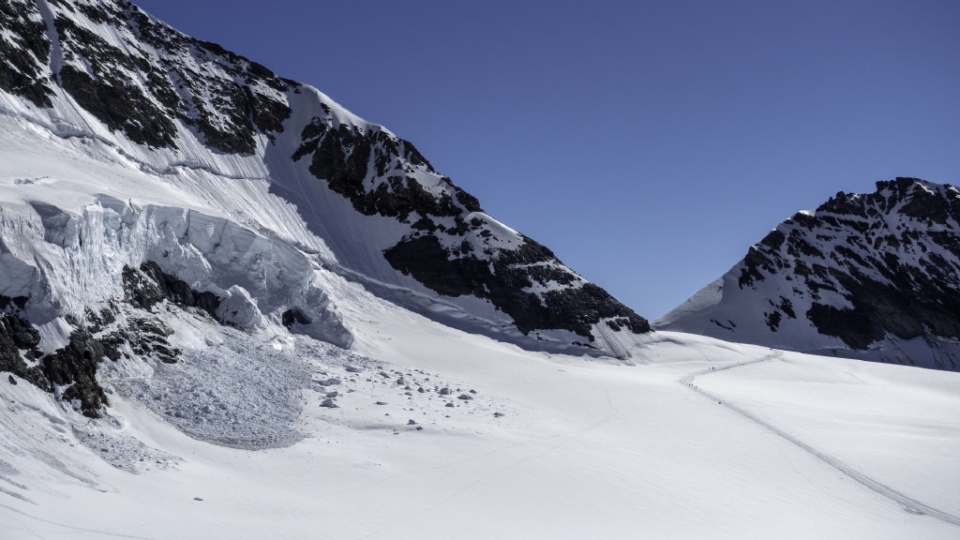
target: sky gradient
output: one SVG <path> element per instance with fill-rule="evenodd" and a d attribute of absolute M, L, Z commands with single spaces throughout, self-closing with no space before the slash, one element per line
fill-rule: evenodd
<path fill-rule="evenodd" d="M 140 0 L 138 5 L 180 30 L 258 61 L 283 76 L 313 85 L 355 113 L 413 142 L 440 172 L 477 197 L 487 213 L 551 248 L 562 261 L 649 319 L 660 316 L 727 271 L 772 228 L 798 210 L 814 208 L 838 191 L 869 192 L 875 181 L 910 175 L 941 183 L 960 183 L 960 1 L 930 1 L 526 2 L 373 1 Z"/>

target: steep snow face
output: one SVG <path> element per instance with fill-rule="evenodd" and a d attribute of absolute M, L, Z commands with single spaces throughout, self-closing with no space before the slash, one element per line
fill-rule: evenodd
<path fill-rule="evenodd" d="M 201 316 L 240 331 L 231 341 L 236 350 L 232 356 L 249 355 L 258 347 L 238 344 L 295 332 L 349 349 L 354 339 L 318 282 L 319 264 L 311 257 L 285 242 L 265 237 L 225 219 L 182 208 L 151 205 L 140 206 L 102 194 L 75 212 L 38 199 L 24 203 L 5 202 L 0 208 L 0 307 L 3 311 L 1 324 L 12 339 L 0 342 L 0 370 L 18 375 L 73 405 L 87 416 L 98 418 L 108 401 L 98 375 L 103 360 L 137 359 L 145 364 L 175 364 L 184 358 L 199 358 L 190 345 L 196 341 L 177 334 L 178 322 L 160 316 L 171 309 L 186 310 L 179 317 Z M 267 362 L 274 367 L 282 363 L 263 353 L 247 357 L 249 365 Z M 167 373 L 189 373 L 194 361 Z"/>
<path fill-rule="evenodd" d="M 818 353 L 960 371 L 960 190 L 908 177 L 877 183 L 877 191 L 868 195 L 839 193 L 813 212 L 800 212 L 777 227 L 759 243 L 751 247 L 746 257 L 718 280 L 655 323 L 660 328 L 699 333 L 726 339 Z"/>
<path fill-rule="evenodd" d="M 328 311 L 329 299 L 315 284 L 316 263 L 284 242 L 268 239 L 229 221 L 190 210 L 152 205 L 139 208 L 102 194 L 77 215 L 43 202 L 19 207 L 8 205 L 0 207 L 0 259 L 6 278 L 0 286 L 0 296 L 29 298 L 20 312 L 29 320 L 40 325 L 61 316 L 81 320 L 96 306 L 125 297 L 125 269 L 138 268 L 148 261 L 156 279 L 179 279 L 197 293 L 208 293 L 217 299 L 212 313 L 231 326 L 249 329 L 261 328 L 264 316 L 280 323 L 284 312 L 294 310 L 311 323 L 297 325 L 303 332 L 347 348 L 353 341 L 335 313 Z"/>
<path fill-rule="evenodd" d="M 212 214 L 226 214 L 242 223 L 254 222 L 263 234 L 276 234 L 300 247 L 312 246 L 328 268 L 361 282 L 380 295 L 449 324 L 530 347 L 621 355 L 635 335 L 649 331 L 648 322 L 561 263 L 550 250 L 485 214 L 477 200 L 437 172 L 413 145 L 382 127 L 360 119 L 315 89 L 277 76 L 265 67 L 208 43 L 182 35 L 124 0 L 16 0 L 3 6 L 0 45 L 7 61 L 0 71 L 0 113 L 30 124 L 27 129 L 59 137 L 92 140 L 113 160 L 156 176 L 165 189 L 179 190 L 191 208 L 200 196 Z M 264 187 L 255 194 L 243 193 L 251 180 Z"/>

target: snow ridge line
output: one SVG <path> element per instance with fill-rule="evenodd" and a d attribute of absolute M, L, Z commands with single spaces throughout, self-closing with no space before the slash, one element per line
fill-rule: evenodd
<path fill-rule="evenodd" d="M 786 440 L 874 492 L 899 504 L 906 512 L 918 515 L 925 515 L 953 525 L 960 526 L 960 517 L 934 508 L 907 496 L 871 478 L 836 458 L 820 451 L 744 409 L 723 400 L 719 397 L 697 387 L 693 383 L 696 377 L 780 358 L 783 353 L 779 351 L 758 359 L 738 363 L 718 368 L 711 368 L 690 374 L 677 381 L 691 390 L 720 404 L 737 413 Z"/>
<path fill-rule="evenodd" d="M 215 176 L 231 180 L 266 180 L 266 177 L 253 175 L 234 175 L 195 161 L 172 161 L 161 166 L 154 165 L 140 159 L 124 150 L 122 146 L 106 137 L 77 125 L 65 123 L 56 123 L 57 118 L 51 123 L 35 117 L 29 116 L 0 104 L 0 113 L 32 124 L 63 140 L 75 139 L 83 139 L 100 143 L 116 151 L 119 156 L 127 160 L 142 172 L 160 177 L 167 175 L 178 175 L 181 168 L 196 171 L 203 171 Z"/>

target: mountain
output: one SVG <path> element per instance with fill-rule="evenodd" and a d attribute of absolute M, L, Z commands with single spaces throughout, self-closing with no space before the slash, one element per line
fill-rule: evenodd
<path fill-rule="evenodd" d="M 799 212 L 779 225 L 757 244 L 729 272 L 656 322 L 658 328 L 702 334 L 729 340 L 793 350 L 958 371 L 960 365 L 960 191 L 950 185 L 940 185 L 911 177 L 878 182 L 876 191 L 868 194 L 839 193 L 814 211 Z"/>
<path fill-rule="evenodd" d="M 549 249 L 485 214 L 478 200 L 436 171 L 414 146 L 383 127 L 360 119 L 314 88 L 276 75 L 265 67 L 213 44 L 185 36 L 125 1 L 75 0 L 10 0 L 1 5 L 0 105 L 7 183 L 2 201 L 0 299 L 7 325 L 27 333 L 3 345 L 7 359 L 0 366 L 48 389 L 85 379 L 90 389 L 64 393 L 65 400 L 80 397 L 84 411 L 95 415 L 103 398 L 94 387 L 95 361 L 86 366 L 79 356 L 116 357 L 119 349 L 176 351 L 161 331 L 154 346 L 139 344 L 123 329 L 105 330 L 119 315 L 118 302 L 148 311 L 163 299 L 203 311 L 219 321 L 242 329 L 275 324 L 348 348 L 352 339 L 311 272 L 318 265 L 356 282 L 384 298 L 449 325 L 535 349 L 628 357 L 627 343 L 650 330 L 646 320 L 562 264 Z M 36 337 L 52 324 L 66 337 L 47 344 Z M 84 176 L 70 158 L 102 170 Z M 49 156 L 26 161 L 29 153 Z M 176 354 L 158 353 L 171 362 Z"/>
<path fill-rule="evenodd" d="M 667 331 L 650 332 L 647 322 L 566 267 L 549 250 L 483 213 L 479 202 L 433 169 L 412 144 L 352 114 L 312 87 L 278 77 L 263 66 L 177 32 L 127 2 L 106 0 L 0 0 L 0 539 L 259 539 L 268 538 L 636 538 L 639 532 L 655 538 L 956 538 L 959 524 L 960 374 L 822 357 Z M 768 261 L 745 274 L 757 288 L 774 281 Z"/>

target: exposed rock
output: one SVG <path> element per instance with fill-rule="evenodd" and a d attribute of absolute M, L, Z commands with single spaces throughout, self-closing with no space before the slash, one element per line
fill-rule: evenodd
<path fill-rule="evenodd" d="M 312 318 L 307 315 L 303 310 L 298 307 L 294 307 L 283 312 L 281 318 L 283 326 L 290 327 L 295 323 L 303 325 L 308 325 L 313 323 Z"/>
<path fill-rule="evenodd" d="M 105 346 L 84 330 L 77 330 L 70 335 L 70 344 L 43 358 L 43 373 L 51 383 L 64 388 L 60 397 L 65 401 L 79 400 L 80 408 L 84 415 L 93 418 L 100 418 L 100 408 L 108 403 L 107 397 L 96 378 L 97 365 L 105 356 Z"/>
<path fill-rule="evenodd" d="M 128 267 L 124 268 L 123 276 L 125 288 L 132 303 L 136 306 L 148 310 L 164 299 L 168 299 L 172 302 L 183 307 L 193 307 L 201 309 L 217 320 L 221 320 L 218 316 L 218 310 L 221 300 L 217 295 L 209 292 L 199 292 L 193 289 L 185 282 L 171 275 L 164 273 L 157 264 L 151 261 L 147 261 L 141 265 L 139 273 Z"/>
<path fill-rule="evenodd" d="M 316 117 L 301 132 L 302 143 L 292 157 L 295 161 L 311 156 L 309 171 L 332 190 L 350 200 L 360 214 L 390 217 L 410 225 L 413 232 L 382 253 L 392 267 L 441 295 L 454 297 L 470 295 L 487 300 L 514 319 L 517 327 L 523 334 L 546 329 L 570 330 L 593 341 L 592 326 L 604 319 L 616 318 L 615 331 L 624 327 L 635 334 L 650 331 L 648 322 L 595 285 L 587 283 L 563 265 L 550 250 L 522 235 L 517 246 L 498 245 L 494 227 L 475 213 L 482 212 L 477 200 L 444 177 L 439 189 L 428 190 L 410 172 L 436 173 L 413 146 L 376 127 L 362 128 L 334 122 L 329 118 Z M 453 227 L 438 224 L 452 219 Z M 541 287 L 543 291 L 531 292 L 533 287 Z"/>
<path fill-rule="evenodd" d="M 667 314 L 663 328 L 690 331 L 773 346 L 820 352 L 827 350 L 840 354 L 947 369 L 960 370 L 960 348 L 956 354 L 947 352 L 960 337 L 960 192 L 954 187 L 903 177 L 877 183 L 877 191 L 868 194 L 838 193 L 813 212 L 801 212 L 787 220 L 750 249 L 743 261 L 731 270 L 735 285 L 719 292 L 719 304 L 707 306 L 714 325 L 700 324 L 697 312 L 682 316 Z M 890 339 L 908 341 L 920 338 L 928 344 L 906 355 L 897 353 L 898 347 L 884 347 Z M 755 306 L 769 335 L 759 331 L 746 306 Z M 817 335 L 838 338 L 849 348 L 847 352 Z M 725 301 L 739 310 L 726 312 Z M 720 326 L 724 334 L 712 328 Z M 812 331 L 802 329 L 809 324 Z"/>
<path fill-rule="evenodd" d="M 46 391 L 51 391 L 52 387 L 39 367 L 35 365 L 28 365 L 24 358 L 40 359 L 41 352 L 37 347 L 40 341 L 40 336 L 38 331 L 24 319 L 12 314 L 0 314 L 0 372 L 9 372 L 29 382 Z"/>
<path fill-rule="evenodd" d="M 338 407 L 334 402 L 332 399 L 328 398 L 324 399 L 320 405 L 320 407 L 327 408 L 338 408 Z"/>
<path fill-rule="evenodd" d="M 407 239 L 385 251 L 384 255 L 394 268 L 413 277 L 438 293 L 448 296 L 472 295 L 490 300 L 493 304 L 513 318 L 519 330 L 526 334 L 538 329 L 562 329 L 572 331 L 593 341 L 592 326 L 604 318 L 616 318 L 633 333 L 644 333 L 650 330 L 649 323 L 593 283 L 584 283 L 579 287 L 558 288 L 538 295 L 524 290 L 539 284 L 555 283 L 561 285 L 573 283 L 575 277 L 559 263 L 548 249 L 526 237 L 518 250 L 501 250 L 490 262 L 471 255 L 451 258 L 451 253 L 443 247 L 434 235 Z"/>
<path fill-rule="evenodd" d="M 6 0 L 0 6 L 0 25 L 5 31 L 0 38 L 0 58 L 4 58 L 0 65 L 0 89 L 12 94 L 25 98 L 37 107 L 51 107 L 50 96 L 53 92 L 44 74 L 44 67 L 49 63 L 50 51 L 50 42 L 46 34 L 46 28 L 34 0 Z"/>
<path fill-rule="evenodd" d="M 261 65 L 227 51 L 218 45 L 187 37 L 152 18 L 127 1 L 94 4 L 49 2 L 54 17 L 52 29 L 47 28 L 34 1 L 12 0 L 0 6 L 0 25 L 7 31 L 0 41 L 0 53 L 6 61 L 0 67 L 0 88 L 31 101 L 34 105 L 50 107 L 52 91 L 44 74 L 50 64 L 51 44 L 46 31 L 56 32 L 63 64 L 51 79 L 69 93 L 79 105 L 114 131 L 119 131 L 134 142 L 156 148 L 175 148 L 180 136 L 175 121 L 183 122 L 211 147 L 226 153 L 250 154 L 256 150 L 255 135 L 264 133 L 269 139 L 283 130 L 282 122 L 292 114 L 283 94 L 299 85 L 280 78 Z M 119 44 L 88 29 L 88 25 L 112 28 Z M 204 66 L 202 73 L 193 66 Z"/>

